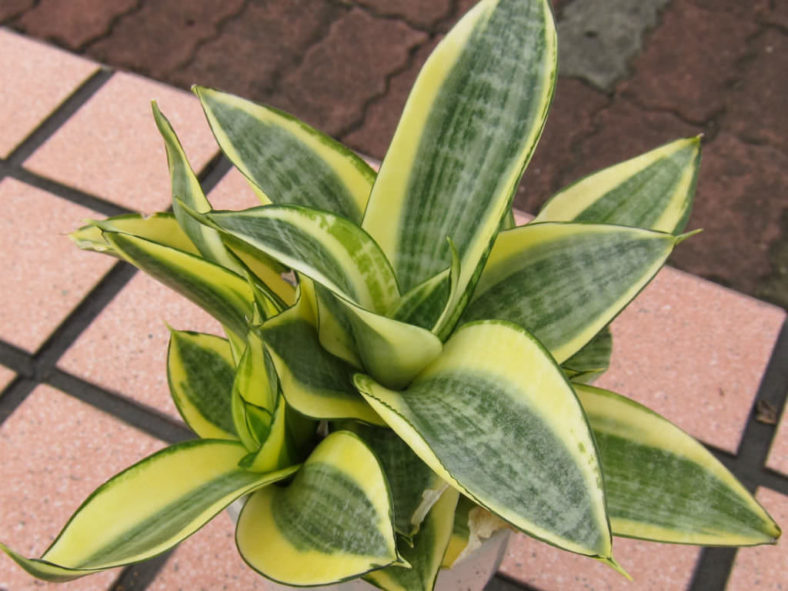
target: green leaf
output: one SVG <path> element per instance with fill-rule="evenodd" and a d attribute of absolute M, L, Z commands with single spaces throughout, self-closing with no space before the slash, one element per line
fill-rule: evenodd
<path fill-rule="evenodd" d="M 659 270 L 680 238 L 667 234 L 627 227 L 569 223 L 527 224 L 499 235 L 463 320 L 494 319 L 508 320 L 522 326 L 540 340 L 558 362 L 562 363 L 576 353 L 613 319 L 643 288 Z"/>
<path fill-rule="evenodd" d="M 171 328 L 167 362 L 167 375 L 171 394 L 176 406 L 187 425 L 199 436 L 206 439 L 226 439 L 237 440 L 237 433 L 233 423 L 231 408 L 231 396 L 235 370 L 230 344 L 227 340 L 213 335 L 174 330 Z"/>
<path fill-rule="evenodd" d="M 145 240 L 124 234 L 105 232 L 105 238 L 124 259 L 146 272 L 165 285 L 180 293 L 205 310 L 241 338 L 247 337 L 248 319 L 252 317 L 253 294 L 246 280 L 220 266 L 199 257 Z"/>
<path fill-rule="evenodd" d="M 254 453 L 245 467 L 250 470 L 265 473 L 280 469 L 294 464 L 295 454 L 291 447 L 291 443 L 288 439 L 288 432 L 286 426 L 287 417 L 285 397 L 279 396 L 277 402 L 276 407 L 272 415 L 270 426 L 263 442 L 258 451 Z"/>
<path fill-rule="evenodd" d="M 534 221 L 538 222 L 555 221 L 572 221 L 632 226 L 670 233 L 680 233 L 686 225 L 693 201 L 700 160 L 700 136 L 672 142 L 632 159 L 590 175 L 562 190 L 548 201 Z"/>
<path fill-rule="evenodd" d="M 363 578 L 387 591 L 432 591 L 434 587 L 446 548 L 452 533 L 455 509 L 457 505 L 459 494 L 456 490 L 450 489 L 444 492 L 428 514 L 421 529 L 415 539 L 413 546 L 403 546 L 401 552 L 404 559 L 410 564 L 411 568 L 392 566 L 369 573 Z"/>
<path fill-rule="evenodd" d="M 445 345 L 444 353 L 421 373 L 407 389 L 399 393 L 380 386 L 367 376 L 357 375 L 354 382 L 373 408 L 434 472 L 457 489 L 522 531 L 562 548 L 606 560 L 610 559 L 611 539 L 606 516 L 601 472 L 597 461 L 595 445 L 579 402 L 560 369 L 540 344 L 521 327 L 502 321 L 485 321 L 462 326 Z"/>
<path fill-rule="evenodd" d="M 780 529 L 767 513 L 733 475 L 698 442 L 660 416 L 632 400 L 608 391 L 576 384 L 575 389 L 588 417 L 598 445 L 606 486 L 608 510 L 614 535 L 664 542 L 721 546 L 739 546 L 774 543 L 780 535 Z"/>
<path fill-rule="evenodd" d="M 609 327 L 605 327 L 576 353 L 562 364 L 562 368 L 571 376 L 572 381 L 576 382 L 589 383 L 608 369 L 612 352 L 612 334 Z"/>
<path fill-rule="evenodd" d="M 143 560 L 164 552 L 197 530 L 234 500 L 259 488 L 287 477 L 297 470 L 297 466 L 265 475 L 238 469 L 237 464 L 246 452 L 241 443 L 216 440 L 197 440 L 171 446 L 145 459 L 115 476 L 96 490 L 77 511 L 57 538 L 40 559 L 26 559 L 14 553 L 8 554 L 30 573 L 47 580 L 64 581 L 102 570 Z"/>
<path fill-rule="evenodd" d="M 183 231 L 172 213 L 158 213 L 147 217 L 140 214 L 126 214 L 102 220 L 89 220 L 87 225 L 70 234 L 70 238 L 76 243 L 79 248 L 109 254 L 123 258 L 104 237 L 103 231 L 127 234 L 195 255 L 201 254 Z"/>
<path fill-rule="evenodd" d="M 447 484 L 431 470 L 410 448 L 399 436 L 390 429 L 357 424 L 348 427 L 365 442 L 375 454 L 380 462 L 392 492 L 395 529 L 397 533 L 409 539 L 418 532 L 424 517 L 446 488 Z"/>
<path fill-rule="evenodd" d="M 236 540 L 241 555 L 248 565 L 268 578 L 290 585 L 305 586 L 332 583 L 360 575 L 398 560 L 391 517 L 391 501 L 385 478 L 376 457 L 358 437 L 346 430 L 330 434 L 318 445 L 287 488 L 269 487 L 257 492 L 248 500 L 239 517 Z"/>
<path fill-rule="evenodd" d="M 180 226 L 205 258 L 240 274 L 244 272 L 238 261 L 225 247 L 218 232 L 201 224 L 183 210 L 180 205 L 181 201 L 196 211 L 207 212 L 213 209 L 205 196 L 198 180 L 189 163 L 185 153 L 170 123 L 160 110 L 154 100 L 152 107 L 155 122 L 164 141 L 171 180 L 174 214 Z"/>
<path fill-rule="evenodd" d="M 354 418 L 375 424 L 382 424 L 382 421 L 357 392 L 352 383 L 353 368 L 321 347 L 310 306 L 302 294 L 295 306 L 263 324 L 262 330 L 267 349 L 275 366 L 282 391 L 289 405 L 302 414 L 317 419 L 331 419 Z"/>
<path fill-rule="evenodd" d="M 550 9 L 545 0 L 484 0 L 468 13 L 439 44 L 425 64 L 411 92 L 389 150 L 379 172 L 362 225 L 378 242 L 393 266 L 404 294 L 450 265 L 450 249 L 445 240 L 450 236 L 459 252 L 462 271 L 450 309 L 459 308 L 509 208 L 515 188 L 541 132 L 553 91 L 556 63 L 556 37 Z"/>
<path fill-rule="evenodd" d="M 399 296 L 396 280 L 389 264 L 382 252 L 371 238 L 352 222 L 327 212 L 292 206 L 265 206 L 238 212 L 222 212 L 196 215 L 226 234 L 246 243 L 251 247 L 270 256 L 307 277 L 368 310 L 382 314 L 396 302 Z"/>
<path fill-rule="evenodd" d="M 263 203 L 300 205 L 328 211 L 359 224 L 376 174 L 362 159 L 341 144 L 287 114 L 272 108 L 259 105 L 232 95 L 196 85 L 193 89 L 200 99 L 212 130 L 222 150 L 257 190 Z"/>

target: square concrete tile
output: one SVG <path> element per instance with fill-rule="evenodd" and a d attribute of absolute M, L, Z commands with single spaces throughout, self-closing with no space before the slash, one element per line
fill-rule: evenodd
<path fill-rule="evenodd" d="M 13 371 L 3 366 L 0 366 L 0 392 L 13 380 L 16 375 Z"/>
<path fill-rule="evenodd" d="M 40 556 L 80 504 L 96 487 L 119 471 L 163 447 L 163 443 L 87 405 L 48 386 L 39 386 L 7 420 L 0 428 L 0 507 L 0 539 L 21 553 L 30 556 Z M 105 591 L 117 576 L 119 569 L 83 578 L 64 585 L 47 584 L 32 578 L 4 555 L 0 553 L 0 588 L 12 591 Z"/>
<path fill-rule="evenodd" d="M 85 218 L 98 217 L 95 212 L 57 197 L 49 193 L 7 177 L 0 184 L 0 205 L 5 213 L 0 220 L 0 266 L 3 270 L 3 287 L 0 291 L 0 338 L 33 353 L 114 263 L 111 259 L 79 250 L 67 237 L 67 233 L 79 227 Z"/>
<path fill-rule="evenodd" d="M 782 591 L 788 588 L 788 543 L 784 535 L 776 545 L 738 549 L 732 572 L 726 587 L 726 591 Z M 783 529 L 788 528 L 788 497 L 772 490 L 760 487 L 756 492 L 756 497 Z"/>
<path fill-rule="evenodd" d="M 219 210 L 241 210 L 262 205 L 262 204 L 246 179 L 235 167 L 232 167 L 210 192 L 207 196 L 214 209 Z"/>
<path fill-rule="evenodd" d="M 218 150 L 197 99 L 189 93 L 130 74 L 116 73 L 65 125 L 24 163 L 25 168 L 131 209 L 148 213 L 166 209 L 170 202 L 169 176 L 164 147 L 151 113 L 151 100 L 157 100 L 162 111 L 170 120 L 179 136 L 194 168 L 199 171 Z"/>
<path fill-rule="evenodd" d="M 180 417 L 170 397 L 166 374 L 166 360 L 169 335 L 166 323 L 176 329 L 222 334 L 220 324 L 185 298 L 165 287 L 140 271 L 101 313 L 58 362 L 59 367 L 94 384 L 123 395 L 154 408 L 176 419 Z"/>
<path fill-rule="evenodd" d="M 571 590 L 602 591 L 678 591 L 688 588 L 700 551 L 698 547 L 663 544 L 620 538 L 614 538 L 613 550 L 616 559 L 633 578 L 631 582 L 611 568 L 592 559 L 563 551 L 518 533 L 512 537 L 499 572 L 543 591 L 566 591 Z"/>
<path fill-rule="evenodd" d="M 6 157 L 83 82 L 99 68 L 97 64 L 6 30 L 0 30 L 0 86 L 3 90 L 0 94 L 0 157 Z"/>
<path fill-rule="evenodd" d="M 595 384 L 632 397 L 703 441 L 719 448 L 735 453 L 761 380 L 785 317 L 785 311 L 667 266 L 612 324 L 614 341 L 611 368 Z"/>
<path fill-rule="evenodd" d="M 767 467 L 788 476 L 788 404 L 783 411 L 782 416 L 771 446 L 767 460 Z"/>
<path fill-rule="evenodd" d="M 238 555 L 234 540 L 234 527 L 228 515 L 224 513 L 217 516 L 207 525 L 182 543 L 147 590 L 152 591 L 194 590 L 265 591 L 273 588 L 266 579 L 249 568 Z"/>

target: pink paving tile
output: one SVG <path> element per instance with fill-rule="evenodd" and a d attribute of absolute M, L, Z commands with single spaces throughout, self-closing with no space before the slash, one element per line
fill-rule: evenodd
<path fill-rule="evenodd" d="M 620 538 L 614 538 L 614 554 L 616 559 L 633 578 L 632 583 L 609 567 L 591 559 L 562 551 L 518 533 L 512 538 L 499 571 L 508 576 L 533 586 L 543 591 L 562 591 L 578 589 L 589 591 L 677 591 L 688 588 L 700 551 L 698 547 L 663 544 Z"/>
<path fill-rule="evenodd" d="M 83 219 L 99 215 L 92 211 L 10 178 L 6 178 L 0 184 L 0 204 L 6 214 L 0 220 L 0 266 L 3 270 L 3 287 L 0 291 L 0 338 L 29 351 L 34 352 L 113 264 L 109 258 L 96 256 L 79 250 L 67 237 L 67 233 L 78 227 Z"/>
<path fill-rule="evenodd" d="M 12 381 L 16 374 L 12 371 L 6 367 L 0 366 L 0 392 Z"/>
<path fill-rule="evenodd" d="M 788 476 L 788 404 L 783 411 L 781 419 L 771 446 L 767 460 L 767 467 Z"/>
<path fill-rule="evenodd" d="M 216 516 L 214 520 L 180 545 L 174 555 L 148 588 L 149 591 L 171 591 L 179 589 L 220 591 L 224 590 L 265 591 L 273 588 L 267 580 L 254 572 L 239 557 L 234 541 L 234 527 L 227 513 Z"/>
<path fill-rule="evenodd" d="M 784 535 L 776 545 L 738 549 L 733 570 L 726 587 L 726 591 L 749 591 L 754 589 L 760 591 L 778 591 L 785 590 L 788 586 L 788 542 Z M 788 523 L 788 497 L 766 488 L 759 488 L 756 493 L 756 497 L 776 521 L 785 528 Z"/>
<path fill-rule="evenodd" d="M 162 111 L 171 121 L 196 169 L 200 170 L 218 150 L 196 98 L 190 94 L 134 75 L 117 73 L 49 140 L 23 164 L 28 169 L 132 209 L 149 213 L 165 209 L 170 203 L 169 179 L 164 148 L 151 113 L 150 100 L 157 100 Z"/>
<path fill-rule="evenodd" d="M 783 310 L 674 269 L 666 267 L 612 324 L 614 343 L 611 369 L 597 381 L 596 385 L 630 396 L 667 418 L 696 437 L 719 448 L 735 453 L 762 376 L 770 357 L 785 316 Z"/>
<path fill-rule="evenodd" d="M 176 329 L 222 334 L 219 324 L 206 313 L 183 297 L 139 272 L 102 312 L 58 362 L 59 367 L 90 382 L 119 393 L 163 412 L 176 419 L 181 418 L 170 398 L 166 375 L 166 356 L 169 334 L 165 322 Z"/>
<path fill-rule="evenodd" d="M 0 88 L 4 89 L 0 95 L 0 157 L 6 157 L 22 141 L 76 89 L 86 79 L 99 67 L 94 63 L 21 36 L 6 30 L 0 30 Z"/>
<path fill-rule="evenodd" d="M 122 469 L 163 447 L 162 443 L 73 398 L 47 386 L 39 386 L 0 428 L 0 483 L 0 539 L 24 555 L 40 556 L 79 505 L 97 486 Z M 32 578 L 9 560 L 4 554 L 0 554 L 0 588 L 16 591 L 104 591 L 117 576 L 117 570 L 91 576 L 63 585 L 46 584 Z"/>
<path fill-rule="evenodd" d="M 233 166 L 210 192 L 207 196 L 215 210 L 240 210 L 260 206 L 261 202 L 252 189 L 245 177 Z"/>

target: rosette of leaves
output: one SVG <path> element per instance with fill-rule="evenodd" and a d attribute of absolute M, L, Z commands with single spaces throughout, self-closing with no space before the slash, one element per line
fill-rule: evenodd
<path fill-rule="evenodd" d="M 608 325 L 654 276 L 681 240 L 692 202 L 699 159 L 699 138 L 681 139 L 579 181 L 555 195 L 529 225 L 512 226 L 511 200 L 545 123 L 556 75 L 556 35 L 546 0 L 482 0 L 439 44 L 419 75 L 379 174 L 344 146 L 286 114 L 209 88 L 195 88 L 220 148 L 251 184 L 263 205 L 243 211 L 213 211 L 168 120 L 153 106 L 166 147 L 173 190 L 173 214 L 130 215 L 92 222 L 72 235 L 78 245 L 126 260 L 203 307 L 224 326 L 227 338 L 173 330 L 168 357 L 169 384 L 181 416 L 201 439 L 171 446 L 113 477 L 84 502 L 46 553 L 34 560 L 2 549 L 38 578 L 60 581 L 145 559 L 171 548 L 239 497 L 246 499 L 237 524 L 236 546 L 248 565 L 270 579 L 302 587 L 361 577 L 386 590 L 432 590 L 438 570 L 469 550 L 483 532 L 503 524 L 563 549 L 618 566 L 613 557 L 613 535 L 689 544 L 748 545 L 775 542 L 780 529 L 747 491 L 703 446 L 656 414 L 621 395 L 584 384 L 607 367 L 612 343 Z"/>

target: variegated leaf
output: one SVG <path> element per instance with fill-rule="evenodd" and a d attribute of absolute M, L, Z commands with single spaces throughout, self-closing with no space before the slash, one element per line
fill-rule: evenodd
<path fill-rule="evenodd" d="M 206 439 L 226 439 L 237 440 L 238 436 L 234 426 L 231 408 L 231 398 L 235 369 L 229 341 L 213 335 L 171 330 L 167 362 L 167 374 L 171 395 L 176 406 L 187 425 L 199 436 Z"/>
<path fill-rule="evenodd" d="M 180 227 L 173 214 L 167 213 L 158 213 L 150 216 L 144 216 L 140 214 L 126 214 L 103 220 L 90 220 L 88 224 L 70 234 L 70 238 L 76 243 L 79 248 L 113 255 L 122 258 L 121 254 L 114 251 L 112 245 L 106 241 L 103 235 L 104 231 L 126 234 L 147 240 L 194 255 L 200 255 L 199 251 Z"/>
<path fill-rule="evenodd" d="M 522 328 L 504 321 L 486 321 L 464 325 L 449 339 L 441 356 L 425 369 L 404 392 L 396 392 L 382 387 L 367 376 L 357 375 L 354 382 L 373 408 L 431 469 L 461 492 L 521 530 L 564 549 L 611 562 L 611 538 L 606 515 L 602 478 L 594 443 L 580 404 L 562 373 L 547 351 Z"/>
<path fill-rule="evenodd" d="M 780 535 L 779 527 L 737 479 L 697 441 L 652 411 L 629 399 L 611 392 L 577 384 L 575 388 L 595 435 L 606 484 L 608 510 L 613 534 L 618 535 L 674 543 L 725 546 L 739 546 L 774 543 Z"/>
<path fill-rule="evenodd" d="M 122 472 L 97 489 L 77 511 L 55 541 L 40 559 L 27 559 L 0 546 L 28 572 L 46 580 L 64 581 L 109 568 L 143 560 L 164 552 L 200 528 L 235 499 L 292 474 L 298 466 L 267 474 L 250 472 L 236 467 L 247 451 L 240 443 L 220 440 L 197 440 L 174 445 L 147 458 Z"/>
<path fill-rule="evenodd" d="M 700 160 L 700 136 L 692 138 L 677 140 L 634 158 L 590 175 L 562 190 L 548 201 L 534 221 L 538 222 L 555 221 L 570 221 L 611 224 L 639 227 L 669 233 L 680 233 L 686 225 L 692 205 Z"/>
<path fill-rule="evenodd" d="M 503 232 L 499 235 L 463 320 L 496 319 L 507 320 L 521 325 L 538 338 L 558 362 L 562 363 L 582 348 L 625 307 L 655 275 L 681 237 L 639 229 L 614 226 L 570 223 L 543 223 L 527 225 Z"/>
<path fill-rule="evenodd" d="M 406 103 L 403 115 L 372 191 L 362 226 L 374 237 L 392 263 L 404 294 L 450 265 L 450 250 L 445 241 L 450 236 L 459 252 L 462 271 L 450 309 L 461 308 L 494 237 L 509 209 L 513 193 L 541 132 L 552 95 L 555 75 L 556 39 L 550 8 L 545 0 L 484 0 L 469 12 L 437 46 L 423 68 Z"/>
<path fill-rule="evenodd" d="M 398 561 L 392 522 L 390 494 L 383 473 L 375 456 L 358 437 L 347 431 L 339 431 L 329 435 L 318 445 L 287 488 L 269 487 L 252 495 L 241 512 L 237 526 L 236 541 L 242 558 L 254 569 L 269 578 L 290 585 L 303 586 L 327 584 L 357 576 Z"/>
<path fill-rule="evenodd" d="M 259 105 L 238 97 L 207 88 L 196 86 L 194 90 L 201 102 L 212 130 L 222 150 L 255 187 L 263 203 L 300 205 L 332 212 L 356 223 L 360 223 L 376 173 L 360 158 L 346 147 L 289 115 L 273 108 Z"/>
<path fill-rule="evenodd" d="M 612 335 L 609 327 L 605 327 L 598 333 L 576 353 L 562 364 L 562 367 L 573 382 L 590 383 L 609 368 L 613 342 Z"/>

